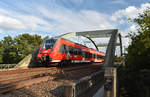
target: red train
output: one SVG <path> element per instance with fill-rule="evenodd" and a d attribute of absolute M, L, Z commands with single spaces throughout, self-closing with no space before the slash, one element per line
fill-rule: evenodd
<path fill-rule="evenodd" d="M 100 62 L 104 61 L 104 58 L 105 54 L 101 52 L 95 50 L 82 45 L 71 41 L 63 38 L 50 38 L 52 39 L 45 40 L 43 44 L 41 46 L 38 54 L 37 57 L 40 63 L 42 63 L 46 66 L 57 63 L 59 65 L 67 64 L 71 63 L 75 63 L 92 62 Z"/>

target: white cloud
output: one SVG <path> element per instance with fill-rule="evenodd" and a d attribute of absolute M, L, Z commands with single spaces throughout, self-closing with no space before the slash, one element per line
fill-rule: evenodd
<path fill-rule="evenodd" d="M 132 24 L 129 29 L 130 31 L 135 32 L 137 29 L 137 25 L 136 24 Z"/>
<path fill-rule="evenodd" d="M 36 30 L 41 31 L 47 31 L 53 26 L 50 24 L 46 21 L 41 18 L 39 18 L 39 17 L 27 14 L 23 14 L 12 11 L 10 11 L 8 12 L 7 10 L 3 9 L 0 8 L 0 28 L 7 31 L 10 30 L 8 31 L 12 30 L 10 31 L 14 30 L 13 31 L 19 30 L 23 30 L 38 31 Z"/>
<path fill-rule="evenodd" d="M 1 8 L 0 9 L 0 14 L 9 14 L 9 12 L 8 11 Z"/>
<path fill-rule="evenodd" d="M 16 29 L 14 30 L 19 29 L 26 29 L 25 25 L 23 23 L 16 19 L 8 17 L 9 16 L 4 16 L 0 15 L 0 28 L 7 30 L 12 30 Z"/>
<path fill-rule="evenodd" d="M 150 3 L 144 3 L 146 4 L 141 4 L 141 6 L 142 7 L 138 8 L 134 6 L 128 6 L 127 8 L 120 10 L 116 11 L 111 17 L 111 20 L 115 21 L 119 21 L 117 20 L 124 18 L 129 19 L 129 18 L 133 19 L 138 17 L 139 13 L 141 13 L 146 9 L 149 7 L 150 7 Z"/>
<path fill-rule="evenodd" d="M 51 29 L 54 30 L 54 29 L 58 31 L 58 30 L 62 32 L 79 31 L 91 30 L 102 29 L 106 29 L 115 28 L 115 27 L 111 22 L 109 19 L 109 15 L 101 13 L 95 11 L 87 10 L 83 10 L 79 12 L 74 12 L 69 10 L 61 11 L 53 11 L 42 8 L 38 10 L 40 11 L 39 12 L 45 16 L 45 17 L 49 17 L 48 18 L 53 20 L 55 24 L 52 24 L 56 26 L 56 28 Z"/>
<path fill-rule="evenodd" d="M 12 14 L 12 13 L 7 11 L 7 10 L 0 8 L 0 28 L 4 30 L 13 30 L 22 29 L 26 29 L 25 25 L 20 21 L 17 19 L 10 16 L 11 14 L 12 16 L 17 14 Z"/>
<path fill-rule="evenodd" d="M 61 7 L 55 10 L 51 9 L 46 9 L 42 7 L 38 10 L 37 8 L 38 13 L 40 13 L 40 16 L 35 14 L 37 16 L 35 16 L 31 14 L 24 14 L 17 12 L 13 11 L 9 11 L 9 13 L 7 10 L 3 9 L 0 8 L 0 28 L 6 31 L 18 31 L 16 30 L 28 31 L 37 32 L 35 31 L 52 32 L 58 32 L 62 33 L 66 32 L 83 31 L 89 30 L 104 29 L 108 29 L 115 28 L 115 25 L 111 23 L 110 16 L 106 14 L 91 10 L 82 10 L 78 12 L 72 11 L 72 10 Z M 45 18 L 49 20 L 45 20 L 42 18 Z"/>
<path fill-rule="evenodd" d="M 132 19 L 137 17 L 138 13 L 138 9 L 134 6 L 130 6 L 125 9 L 121 10 L 120 10 L 114 13 L 111 18 L 113 21 L 117 21 L 118 19 L 122 19 L 124 17 L 128 18 L 132 18 Z"/>
<path fill-rule="evenodd" d="M 150 8 L 150 3 L 144 3 L 146 4 L 141 4 L 140 12 L 141 11 L 142 11 L 148 8 Z"/>
<path fill-rule="evenodd" d="M 1 33 L 4 31 L 0 30 L 0 34 Z"/>
<path fill-rule="evenodd" d="M 38 30 L 43 31 L 41 30 L 46 31 L 47 31 L 53 26 L 51 24 L 41 18 L 36 17 L 31 15 L 18 15 L 17 18 L 24 23 L 24 24 L 27 28 L 29 30 Z"/>
<path fill-rule="evenodd" d="M 132 22 L 127 23 L 129 22 L 127 22 L 129 18 L 132 19 L 137 18 L 140 12 L 141 15 L 145 9 L 146 10 L 149 6 L 150 8 L 150 3 L 144 3 L 146 4 L 141 4 L 141 6 L 139 8 L 134 6 L 128 6 L 127 8 L 120 10 L 116 11 L 113 15 L 112 13 L 111 20 L 115 22 L 116 22 L 116 24 L 120 23 L 121 24 L 125 24 L 126 26 L 124 30 L 121 30 L 122 34 L 123 37 L 127 35 L 128 35 L 129 32 L 137 32 L 138 26 L 138 25 Z M 127 47 L 130 43 L 132 41 L 128 38 L 123 38 L 122 43 L 123 41 L 123 46 Z"/>

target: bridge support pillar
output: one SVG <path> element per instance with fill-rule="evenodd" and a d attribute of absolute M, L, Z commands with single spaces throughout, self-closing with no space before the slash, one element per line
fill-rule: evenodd
<path fill-rule="evenodd" d="M 113 67 L 105 67 L 104 80 L 104 97 L 117 97 L 117 68 Z"/>

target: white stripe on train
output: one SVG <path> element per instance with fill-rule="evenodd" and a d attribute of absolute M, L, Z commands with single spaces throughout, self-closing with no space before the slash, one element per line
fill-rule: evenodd
<path fill-rule="evenodd" d="M 73 60 L 70 62 L 75 63 L 87 62 L 92 62 L 90 61 L 83 61 Z M 61 62 L 61 60 L 54 60 L 51 62 Z M 94 60 L 96 61 L 92 61 L 95 62 L 101 62 L 103 61 Z"/>

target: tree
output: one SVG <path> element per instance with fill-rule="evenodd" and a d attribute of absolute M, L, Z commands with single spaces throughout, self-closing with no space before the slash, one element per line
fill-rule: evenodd
<path fill-rule="evenodd" d="M 3 45 L 0 48 L 0 52 L 1 54 L 0 59 L 2 58 L 2 60 L 0 60 L 0 61 L 2 61 L 4 63 L 17 63 L 21 60 L 26 56 L 31 53 L 38 48 L 39 48 L 40 45 L 43 41 L 41 37 L 42 36 L 37 35 L 23 34 L 21 35 L 19 35 L 14 38 L 14 39 L 10 36 L 4 37 L 4 41 L 3 39 L 0 43 Z"/>
<path fill-rule="evenodd" d="M 150 76 L 149 78 L 150 72 L 150 10 L 149 8 L 145 10 L 144 13 L 140 14 L 139 13 L 139 17 L 134 19 L 134 22 L 138 24 L 139 28 L 138 29 L 137 28 L 138 32 L 136 35 L 135 33 L 131 34 L 130 35 L 132 41 L 127 50 L 128 52 L 128 54 L 126 56 L 126 65 L 128 65 L 121 70 L 120 76 L 123 76 L 121 80 L 121 86 L 125 89 L 127 97 L 150 97 Z"/>
<path fill-rule="evenodd" d="M 139 25 L 138 34 L 137 36 L 136 34 L 130 35 L 132 40 L 132 42 L 130 46 L 128 48 L 128 60 L 131 60 L 127 62 L 132 62 L 130 63 L 129 64 L 133 63 L 131 64 L 136 64 L 136 63 L 140 64 L 139 67 L 140 69 L 142 65 L 145 69 L 145 66 L 146 65 L 146 67 L 149 68 L 150 68 L 150 66 L 148 65 L 147 66 L 146 64 L 149 64 L 150 64 L 150 52 L 149 54 L 150 50 L 150 9 L 148 9 L 142 14 L 140 14 L 138 18 L 134 19 L 134 23 L 135 22 Z M 138 58 L 140 58 L 140 60 L 138 60 L 137 59 Z M 138 61 L 132 61 L 135 60 L 135 59 Z"/>
<path fill-rule="evenodd" d="M 43 40 L 42 40 L 41 36 L 37 35 L 36 35 L 22 34 L 24 35 L 20 35 L 16 37 L 15 37 L 14 41 L 16 42 L 16 48 L 18 55 L 19 56 L 17 56 L 19 60 L 23 59 L 24 57 L 31 53 L 36 49 L 39 48 L 39 47 Z"/>
<path fill-rule="evenodd" d="M 11 60 L 15 58 L 15 55 L 16 57 L 14 46 L 15 48 L 14 42 L 11 36 L 6 36 L 8 37 L 4 37 L 4 41 L 3 39 L 2 42 L 3 46 L 2 44 L 3 52 L 2 56 L 3 58 L 3 63 L 14 63 L 14 60 Z"/>
<path fill-rule="evenodd" d="M 3 49 L 2 45 L 3 45 L 1 41 L 0 42 L 0 64 L 3 63 L 3 55 L 2 57 L 3 53 Z"/>

